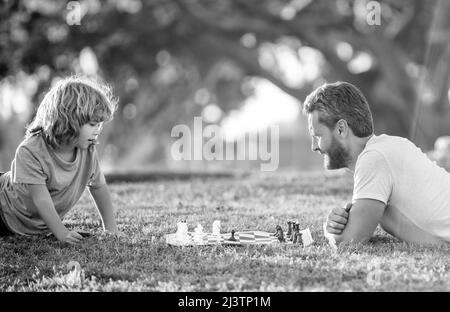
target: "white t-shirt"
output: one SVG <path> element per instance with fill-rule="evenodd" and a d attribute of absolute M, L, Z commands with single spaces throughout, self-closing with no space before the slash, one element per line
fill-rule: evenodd
<path fill-rule="evenodd" d="M 358 157 L 355 168 L 354 179 L 353 201 L 360 199 L 374 199 L 382 202 L 387 205 L 380 224 L 384 230 L 403 240 L 411 242 L 425 242 L 442 240 L 450 242 L 450 174 L 431 160 L 415 145 L 407 139 L 394 136 L 382 135 L 374 136 L 367 143 L 365 148 Z"/>

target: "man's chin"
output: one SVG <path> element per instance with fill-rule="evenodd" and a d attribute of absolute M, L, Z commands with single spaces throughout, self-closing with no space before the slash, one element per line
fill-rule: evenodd
<path fill-rule="evenodd" d="M 328 156 L 325 156 L 324 159 L 324 165 L 325 169 L 330 170 L 335 170 L 339 169 L 346 168 L 346 165 L 339 164 L 333 163 L 330 160 Z"/>

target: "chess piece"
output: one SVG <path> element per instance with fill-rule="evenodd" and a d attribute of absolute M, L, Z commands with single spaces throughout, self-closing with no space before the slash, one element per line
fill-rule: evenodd
<path fill-rule="evenodd" d="M 306 247 L 314 243 L 314 241 L 312 237 L 311 232 L 309 228 L 306 229 L 299 232 L 302 234 L 302 243 L 304 247 Z"/>
<path fill-rule="evenodd" d="M 282 229 L 280 225 L 277 225 L 276 228 L 276 232 L 275 236 L 277 237 L 280 242 L 285 242 L 284 234 Z"/>
<path fill-rule="evenodd" d="M 202 234 L 204 233 L 203 230 L 203 226 L 201 224 L 197 224 L 197 226 L 194 231 L 194 232 L 198 234 Z"/>
<path fill-rule="evenodd" d="M 188 239 L 188 229 L 187 222 L 184 220 L 177 223 L 177 228 L 176 237 L 178 241 L 182 242 L 186 242 Z"/>
<path fill-rule="evenodd" d="M 231 233 L 231 238 L 230 236 L 229 241 L 237 241 L 237 240 L 234 235 L 235 235 L 235 230 L 232 230 Z"/>
<path fill-rule="evenodd" d="M 221 225 L 220 220 L 216 220 L 213 222 L 212 229 L 212 234 L 218 236 L 220 236 Z"/>
<path fill-rule="evenodd" d="M 300 231 L 297 235 L 297 244 L 299 244 L 303 246 L 304 245 L 303 242 L 303 235 Z"/>
<path fill-rule="evenodd" d="M 204 234 L 202 225 L 200 224 L 198 224 L 194 231 L 194 241 L 197 243 L 201 243 L 203 239 Z"/>
<path fill-rule="evenodd" d="M 301 237 L 299 231 L 299 225 L 296 221 L 293 225 L 293 243 L 295 244 L 300 243 Z"/>
<path fill-rule="evenodd" d="M 286 236 L 288 240 L 292 240 L 292 231 L 293 221 L 288 221 L 288 233 L 287 231 Z"/>

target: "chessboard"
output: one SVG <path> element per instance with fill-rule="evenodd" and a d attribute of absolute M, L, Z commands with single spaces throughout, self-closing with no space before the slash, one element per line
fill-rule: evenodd
<path fill-rule="evenodd" d="M 273 235 L 274 234 L 262 231 L 243 231 L 239 232 L 235 232 L 234 237 L 235 240 L 229 240 L 232 238 L 232 234 L 228 233 L 217 235 L 210 233 L 205 233 L 199 237 L 195 237 L 195 232 L 188 232 L 187 238 L 183 241 L 177 239 L 176 233 L 172 233 L 165 236 L 167 244 L 178 246 L 212 245 L 222 244 L 225 245 L 233 245 L 256 244 L 269 244 L 278 242 L 278 238 Z"/>
<path fill-rule="evenodd" d="M 189 232 L 185 240 L 178 240 L 176 233 L 173 233 L 165 235 L 166 243 L 171 245 L 178 246 L 214 245 L 252 245 L 267 244 L 280 243 L 277 237 L 272 233 L 261 231 L 242 231 L 234 233 L 234 240 L 230 240 L 232 234 L 230 233 L 220 234 L 220 236 L 209 233 L 203 233 L 203 235 L 195 237 L 195 232 Z M 302 242 L 304 247 L 311 245 L 314 241 L 312 238 L 309 228 L 299 232 L 302 232 Z M 293 243 L 288 240 L 285 243 Z"/>

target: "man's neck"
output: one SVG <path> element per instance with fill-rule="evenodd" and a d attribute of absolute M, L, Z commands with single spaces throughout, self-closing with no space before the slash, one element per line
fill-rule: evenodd
<path fill-rule="evenodd" d="M 350 152 L 351 160 L 348 166 L 348 169 L 353 172 L 354 172 L 357 160 L 362 151 L 364 150 L 368 141 L 372 138 L 374 134 L 371 135 L 363 138 L 356 137 L 352 140 L 350 148 Z"/>

